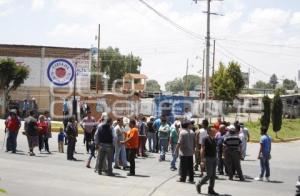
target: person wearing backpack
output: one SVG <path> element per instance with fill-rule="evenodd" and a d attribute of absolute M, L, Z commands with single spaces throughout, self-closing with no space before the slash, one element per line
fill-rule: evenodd
<path fill-rule="evenodd" d="M 21 122 L 19 116 L 18 118 L 16 110 L 11 110 L 8 117 L 5 122 L 5 132 L 9 133 L 8 134 L 6 145 L 6 152 L 12 151 L 12 153 L 16 153 L 17 141 L 17 137 L 19 130 L 21 126 Z"/>

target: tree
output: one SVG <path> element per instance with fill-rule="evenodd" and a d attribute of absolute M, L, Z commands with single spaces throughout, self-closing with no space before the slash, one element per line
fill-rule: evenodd
<path fill-rule="evenodd" d="M 26 66 L 21 65 L 17 65 L 15 61 L 11 59 L 7 58 L 9 59 L 1 59 L 0 62 L 0 89 L 2 90 L 3 96 L 3 102 L 2 113 L 5 114 L 5 109 L 7 108 L 7 104 L 9 100 L 9 94 L 12 90 L 16 90 L 20 85 L 24 83 L 24 81 L 28 78 L 29 74 L 29 68 Z"/>
<path fill-rule="evenodd" d="M 156 92 L 160 91 L 160 87 L 159 83 L 155 80 L 147 80 L 146 85 L 146 91 L 151 92 Z"/>
<path fill-rule="evenodd" d="M 263 104 L 262 116 L 260 120 L 261 126 L 263 126 L 267 128 L 268 130 L 270 122 L 271 108 L 271 100 L 268 96 L 264 96 L 262 100 Z"/>
<path fill-rule="evenodd" d="M 233 101 L 236 91 L 234 81 L 225 67 L 223 63 L 220 63 L 220 65 L 218 71 L 215 72 L 213 81 L 212 85 L 215 98 L 219 100 L 229 101 Z"/>
<path fill-rule="evenodd" d="M 198 85 L 202 84 L 202 78 L 196 75 L 186 75 L 188 76 L 184 76 L 183 79 L 183 81 L 184 85 L 187 78 L 187 90 L 191 91 L 195 90 L 195 89 Z"/>
<path fill-rule="evenodd" d="M 294 80 L 284 79 L 283 82 L 283 88 L 287 90 L 291 90 L 296 89 L 294 88 L 298 85 L 297 84 Z"/>
<path fill-rule="evenodd" d="M 177 93 L 184 90 L 184 84 L 182 79 L 180 78 L 176 78 L 172 81 L 170 81 L 165 84 L 165 86 L 166 90 L 174 93 Z"/>
<path fill-rule="evenodd" d="M 269 83 L 264 82 L 260 80 L 256 82 L 253 86 L 253 88 L 260 89 L 272 89 L 273 88 L 271 84 Z"/>
<path fill-rule="evenodd" d="M 111 88 L 113 84 L 114 81 L 118 79 L 123 79 L 123 76 L 127 73 L 139 73 L 140 68 L 141 64 L 141 60 L 139 57 L 131 55 L 131 54 L 126 55 L 122 55 L 119 50 L 120 49 L 116 48 L 109 47 L 105 49 L 100 49 L 101 67 L 101 72 L 105 74 L 105 75 L 109 77 L 108 81 L 108 85 L 110 89 Z M 93 59 L 92 64 L 92 71 L 95 72 L 97 71 L 96 59 Z M 96 86 L 96 77 L 94 74 L 91 79 L 91 82 L 92 86 Z M 102 81 L 103 81 L 103 76 L 101 77 Z M 100 86 L 103 88 L 103 85 Z"/>
<path fill-rule="evenodd" d="M 229 101 L 233 101 L 233 100 L 239 92 L 240 93 L 245 84 L 243 78 L 242 73 L 240 69 L 240 65 L 237 63 L 232 61 L 228 64 L 228 68 L 226 68 L 224 64 L 220 61 L 220 66 L 217 72 L 216 72 L 212 81 L 212 85 L 215 98 L 220 100 Z"/>
<path fill-rule="evenodd" d="M 278 138 L 277 132 L 278 133 L 281 129 L 282 123 L 283 105 L 282 101 L 280 97 L 280 94 L 277 92 L 274 97 L 272 104 L 272 118 L 273 130 L 276 134 L 276 138 Z"/>
<path fill-rule="evenodd" d="M 270 78 L 269 84 L 270 83 L 271 84 L 273 89 L 275 89 L 277 84 L 278 84 L 278 79 L 276 75 L 274 73 Z"/>
<path fill-rule="evenodd" d="M 235 87 L 235 91 L 234 94 L 236 95 L 240 93 L 243 88 L 244 88 L 245 84 L 242 73 L 240 69 L 240 65 L 236 62 L 232 61 L 230 62 L 229 62 L 227 70 L 228 74 L 232 77 Z"/>

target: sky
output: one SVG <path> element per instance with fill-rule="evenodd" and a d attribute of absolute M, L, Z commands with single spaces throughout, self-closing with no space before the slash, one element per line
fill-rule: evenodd
<path fill-rule="evenodd" d="M 207 9 L 205 1 L 196 3 L 192 0 L 144 0 L 162 14 L 189 31 L 193 32 L 193 36 L 176 28 L 153 12 L 138 0 L 5 0 L 0 0 L 0 22 L 1 26 L 0 37 L 0 44 L 19 44 L 90 48 L 98 45 L 96 39 L 98 24 L 101 24 L 101 49 L 110 46 L 119 48 L 123 54 L 131 53 L 142 58 L 142 67 L 141 72 L 145 74 L 151 79 L 157 80 L 163 88 L 165 83 L 177 77 L 182 77 L 186 71 L 187 59 L 189 59 L 189 74 L 201 74 L 203 50 L 205 46 L 206 16 L 203 12 Z M 222 1 L 212 1 L 211 6 L 212 11 L 221 15 L 211 15 L 211 37 L 216 40 L 216 70 L 220 61 L 226 63 L 233 60 L 240 63 L 242 71 L 250 73 L 250 83 L 254 84 L 257 80 L 269 81 L 270 75 L 274 73 L 281 79 L 287 78 L 295 80 L 300 69 L 300 0 L 226 0 Z"/>

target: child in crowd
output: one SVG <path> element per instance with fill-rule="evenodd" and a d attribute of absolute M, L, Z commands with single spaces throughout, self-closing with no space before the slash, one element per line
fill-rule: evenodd
<path fill-rule="evenodd" d="M 64 144 L 65 134 L 63 129 L 61 126 L 60 131 L 58 135 L 58 149 L 60 153 L 64 153 Z"/>

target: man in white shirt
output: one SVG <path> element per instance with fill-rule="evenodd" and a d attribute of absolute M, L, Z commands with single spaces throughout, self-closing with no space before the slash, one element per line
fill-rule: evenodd
<path fill-rule="evenodd" d="M 191 111 L 190 112 L 190 108 L 186 107 L 185 109 L 184 118 L 186 120 L 191 120 L 193 115 Z"/>
<path fill-rule="evenodd" d="M 200 150 L 201 152 L 201 147 L 203 144 L 204 140 L 208 135 L 207 131 L 209 123 L 207 119 L 204 119 L 202 122 L 202 128 L 200 130 L 199 137 L 198 141 L 199 141 Z M 200 177 L 203 177 L 204 169 L 202 166 L 200 169 L 201 170 Z M 200 160 L 201 163 L 202 160 Z M 201 159 L 201 155 L 200 158 Z"/>

